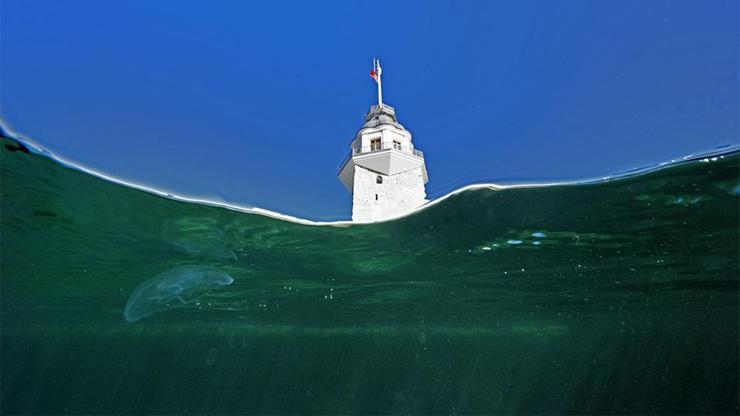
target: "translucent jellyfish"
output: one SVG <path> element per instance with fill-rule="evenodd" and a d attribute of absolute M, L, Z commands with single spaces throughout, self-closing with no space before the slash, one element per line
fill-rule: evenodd
<path fill-rule="evenodd" d="M 129 299 L 124 311 L 124 318 L 129 322 L 134 322 L 161 311 L 182 307 L 195 301 L 197 297 L 221 286 L 230 285 L 233 281 L 232 277 L 218 269 L 210 266 L 192 265 L 176 267 L 166 271 L 145 281 L 137 287 Z"/>

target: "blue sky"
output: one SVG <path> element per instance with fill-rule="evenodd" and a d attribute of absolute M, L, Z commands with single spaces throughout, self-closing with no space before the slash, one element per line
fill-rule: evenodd
<path fill-rule="evenodd" d="M 313 219 L 349 218 L 352 198 L 336 178 L 336 170 L 376 93 L 369 73 L 373 56 L 382 58 L 384 101 L 396 107 L 401 122 L 413 133 L 416 146 L 425 152 L 429 175 L 428 194 L 434 198 L 469 183 L 591 178 L 739 141 L 738 57 L 740 33 L 738 1 L 435 1 L 413 2 L 164 1 L 3 0 L 0 4 L 0 116 L 14 130 L 32 138 L 62 156 L 113 175 L 179 193 L 256 206 Z"/>

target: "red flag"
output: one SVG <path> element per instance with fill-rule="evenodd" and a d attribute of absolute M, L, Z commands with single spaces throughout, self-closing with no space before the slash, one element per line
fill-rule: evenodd
<path fill-rule="evenodd" d="M 370 72 L 370 76 L 377 81 L 378 77 L 377 79 L 377 75 L 375 71 L 376 70 L 371 70 Z"/>

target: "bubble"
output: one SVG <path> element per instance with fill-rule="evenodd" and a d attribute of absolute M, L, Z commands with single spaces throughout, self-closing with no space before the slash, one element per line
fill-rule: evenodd
<path fill-rule="evenodd" d="M 219 350 L 218 348 L 210 348 L 205 359 L 205 363 L 209 366 L 212 366 L 216 361 L 218 356 Z"/>
<path fill-rule="evenodd" d="M 546 234 L 543 232 L 538 231 L 531 234 L 533 237 L 542 238 L 546 237 Z"/>
<path fill-rule="evenodd" d="M 517 245 L 522 244 L 522 241 L 520 240 L 508 240 L 507 243 L 511 245 Z"/>
<path fill-rule="evenodd" d="M 190 303 L 194 303 L 197 297 L 221 286 L 227 286 L 233 282 L 233 278 L 215 267 L 198 265 L 175 267 L 145 281 L 138 286 L 129 299 L 124 310 L 124 318 L 129 322 L 134 322 L 158 312 L 185 306 Z"/>

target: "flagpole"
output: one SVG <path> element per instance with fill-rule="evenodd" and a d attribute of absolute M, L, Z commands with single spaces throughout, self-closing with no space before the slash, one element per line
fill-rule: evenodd
<path fill-rule="evenodd" d="M 382 70 L 380 64 L 379 59 L 375 59 L 375 68 L 377 76 L 377 82 L 378 100 L 379 108 L 382 108 L 382 83 L 381 76 Z"/>

